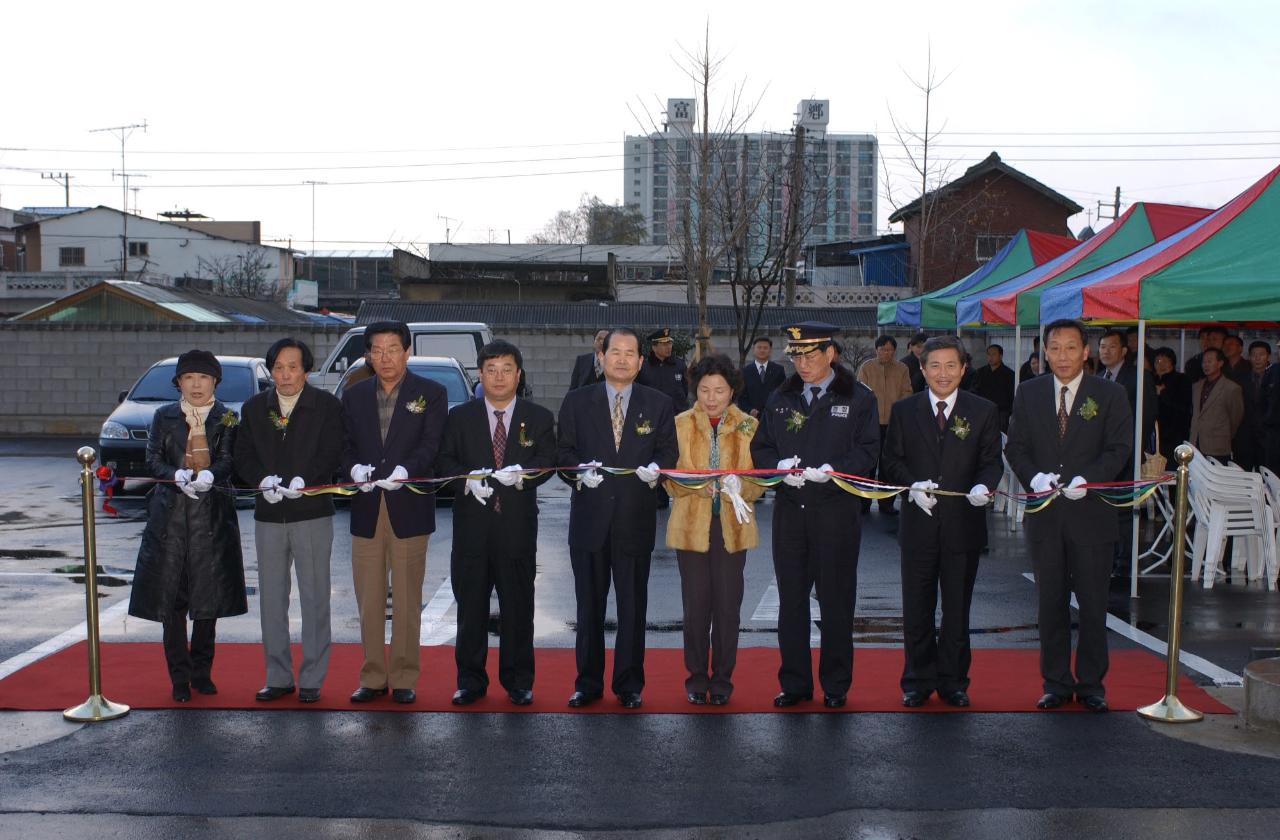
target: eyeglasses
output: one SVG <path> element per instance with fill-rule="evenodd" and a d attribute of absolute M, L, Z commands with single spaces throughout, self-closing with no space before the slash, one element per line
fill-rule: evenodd
<path fill-rule="evenodd" d="M 385 359 L 398 358 L 404 354 L 404 349 L 398 346 L 394 346 L 386 349 L 378 348 L 369 349 L 368 354 L 371 359 Z"/>

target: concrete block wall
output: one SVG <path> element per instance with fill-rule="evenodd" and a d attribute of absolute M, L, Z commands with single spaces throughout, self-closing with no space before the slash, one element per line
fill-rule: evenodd
<path fill-rule="evenodd" d="M 495 337 L 510 341 L 520 349 L 524 362 L 527 383 L 533 390 L 533 400 L 558 414 L 560 405 L 567 390 L 576 357 L 592 348 L 595 329 L 577 331 L 545 329 L 525 330 L 495 330 Z"/>

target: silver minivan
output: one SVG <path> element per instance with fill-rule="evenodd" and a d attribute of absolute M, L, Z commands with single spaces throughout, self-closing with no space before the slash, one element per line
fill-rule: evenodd
<path fill-rule="evenodd" d="M 489 325 L 479 322 L 409 322 L 408 326 L 411 334 L 411 355 L 454 357 L 473 380 L 478 380 L 477 358 L 481 347 L 493 340 Z M 365 354 L 364 326 L 358 326 L 348 331 L 321 365 L 308 377 L 311 384 L 332 392 L 348 368 Z"/>

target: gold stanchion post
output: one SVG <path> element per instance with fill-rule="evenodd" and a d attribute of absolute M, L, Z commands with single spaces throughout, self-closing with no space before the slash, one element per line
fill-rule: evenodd
<path fill-rule="evenodd" d="M 1137 709 L 1138 715 L 1151 720 L 1169 723 L 1197 722 L 1203 719 L 1203 714 L 1184 705 L 1176 696 L 1179 664 L 1186 529 L 1188 502 L 1189 464 L 1195 453 L 1191 446 L 1184 444 L 1176 447 L 1175 456 L 1178 463 L 1177 471 L 1174 547 L 1170 580 L 1166 692 L 1160 701 Z"/>
<path fill-rule="evenodd" d="M 97 597 L 94 480 L 92 469 L 96 454 L 93 448 L 86 446 L 76 451 L 77 459 L 82 466 L 81 474 L 86 598 L 86 621 L 88 648 L 89 696 L 86 701 L 63 712 L 65 720 L 77 722 L 96 722 L 114 719 L 129 713 L 129 706 L 112 702 L 102 696 L 99 630 L 99 615 Z"/>

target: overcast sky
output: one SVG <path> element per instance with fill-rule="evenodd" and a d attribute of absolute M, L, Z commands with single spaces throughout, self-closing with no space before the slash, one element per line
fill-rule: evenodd
<path fill-rule="evenodd" d="M 355 3 L 222 2 L 218 4 L 61 2 L 7 4 L 3 17 L 3 64 L 8 82 L 0 125 L 0 206 L 62 205 L 63 188 L 40 174 L 70 172 L 72 205 L 121 205 L 119 137 L 92 129 L 147 122 L 127 139 L 127 169 L 135 175 L 128 205 L 146 215 L 183 207 L 222 220 L 260 219 L 265 239 L 289 240 L 304 250 L 312 238 L 312 186 L 316 180 L 314 225 L 317 248 L 373 248 L 444 241 L 447 224 L 456 241 L 524 241 L 559 209 L 575 207 L 584 192 L 615 203 L 622 196 L 621 147 L 624 134 L 646 131 L 669 97 L 692 96 L 695 89 L 679 67 L 682 48 L 698 49 L 709 22 L 712 54 L 723 58 L 712 110 L 738 85 L 758 107 L 750 128 L 787 131 L 800 98 L 830 99 L 832 131 L 879 133 L 899 199 L 910 192 L 888 113 L 917 128 L 924 104 L 904 74 L 923 77 L 927 46 L 946 81 L 933 97 L 934 125 L 946 125 L 935 152 L 954 159 L 953 174 L 996 149 L 1006 161 L 1091 209 L 1121 185 L 1122 199 L 1218 206 L 1280 163 L 1280 4 L 1262 0 L 1215 4 L 1194 1 L 862 3 L 553 2 Z M 880 228 L 891 210 L 881 183 Z"/>

